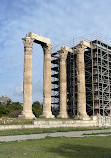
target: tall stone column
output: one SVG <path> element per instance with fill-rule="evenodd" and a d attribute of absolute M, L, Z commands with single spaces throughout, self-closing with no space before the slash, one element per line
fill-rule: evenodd
<path fill-rule="evenodd" d="M 23 39 L 24 47 L 24 70 L 23 85 L 23 111 L 21 115 L 19 116 L 22 117 L 23 117 L 27 119 L 31 119 L 35 118 L 34 114 L 32 112 L 32 51 L 33 43 L 33 39 L 29 38 L 31 37 L 27 37 Z"/>
<path fill-rule="evenodd" d="M 67 110 L 67 71 L 66 67 L 67 69 L 66 62 L 68 52 L 63 46 L 60 52 L 60 112 L 58 116 L 60 118 L 66 118 L 68 117 Z"/>
<path fill-rule="evenodd" d="M 50 118 L 54 118 L 54 115 L 52 115 L 51 108 L 51 53 L 53 46 L 50 44 L 46 45 L 41 47 L 43 47 L 44 55 L 44 72 L 43 76 L 44 74 L 43 79 L 43 114 L 39 117 Z"/>
<path fill-rule="evenodd" d="M 85 82 L 85 68 L 84 53 L 85 49 L 83 45 L 79 44 L 81 45 L 78 45 L 76 49 L 77 49 L 77 117 L 79 117 L 81 119 L 86 120 L 90 119 L 86 112 L 86 97 Z"/>

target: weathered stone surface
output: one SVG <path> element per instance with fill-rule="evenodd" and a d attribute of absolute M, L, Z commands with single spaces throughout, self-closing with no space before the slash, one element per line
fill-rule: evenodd
<path fill-rule="evenodd" d="M 34 39 L 36 42 L 36 40 L 42 43 L 49 44 L 50 44 L 50 39 L 46 38 L 34 33 L 30 32 L 27 34 L 26 33 L 26 37 L 30 37 Z"/>
<path fill-rule="evenodd" d="M 31 37 L 27 37 L 23 40 L 24 44 L 24 73 L 23 88 L 23 111 L 21 115 L 18 117 L 23 117 L 27 119 L 31 119 L 35 118 L 34 114 L 32 112 L 32 51 L 33 43 L 33 39 L 29 38 Z"/>
<path fill-rule="evenodd" d="M 42 36 L 29 32 L 31 33 L 26 34 L 26 38 L 23 38 L 24 44 L 24 75 L 23 100 L 24 104 L 23 111 L 21 117 L 29 118 L 31 119 L 35 117 L 32 112 L 32 52 L 33 42 L 35 42 L 41 45 L 43 49 L 44 53 L 44 71 L 43 90 L 43 113 L 40 117 L 50 118 L 54 118 L 51 111 L 51 54 L 52 46 L 50 43 L 50 39 L 42 37 Z M 85 41 L 81 41 L 79 45 L 76 47 L 77 51 L 77 103 L 78 113 L 78 117 L 84 120 L 90 119 L 86 112 L 86 104 L 85 77 L 84 58 L 84 50 L 85 45 L 88 47 L 92 47 L 92 46 L 89 42 Z M 70 48 L 65 46 L 60 48 L 62 49 L 59 51 L 60 55 L 60 112 L 58 117 L 65 118 L 69 117 L 68 116 L 67 111 L 67 78 L 66 65 L 67 53 L 69 52 L 73 53 L 73 49 Z"/>
<path fill-rule="evenodd" d="M 86 121 L 82 120 L 40 120 L 38 121 L 33 121 L 33 124 L 29 125 L 0 125 L 0 130 L 4 130 L 15 129 L 22 129 L 37 128 L 51 128 L 55 127 L 53 128 L 62 127 L 93 127 L 101 125 L 100 126 L 102 125 L 101 122 L 99 124 L 98 120 L 84 120 Z"/>
<path fill-rule="evenodd" d="M 66 65 L 66 61 L 68 52 L 67 49 L 64 48 L 66 47 L 62 47 L 60 53 L 59 51 L 60 55 L 60 112 L 58 116 L 60 118 L 66 118 L 68 117 L 67 110 L 67 78 Z"/>
<path fill-rule="evenodd" d="M 93 44 L 87 41 L 83 40 L 84 41 L 80 41 L 80 44 L 84 46 L 85 47 L 91 48 L 94 49 L 95 47 Z"/>
<path fill-rule="evenodd" d="M 73 49 L 66 46 L 61 47 L 61 48 L 60 52 L 63 48 L 66 52 L 67 51 L 71 53 L 75 52 L 74 51 Z"/>
<path fill-rule="evenodd" d="M 53 118 L 54 117 L 51 112 L 51 54 L 52 46 L 50 43 L 50 39 L 42 37 L 42 36 L 35 34 L 31 32 L 27 34 L 26 33 L 26 38 L 23 38 L 24 46 L 24 73 L 23 90 L 23 104 L 24 102 L 23 110 L 22 114 L 18 117 L 23 117 L 29 119 L 31 119 L 35 117 L 32 112 L 32 52 L 33 42 L 35 42 L 39 44 L 43 47 L 44 55 L 44 72 L 43 95 L 43 115 L 42 113 L 41 117 L 49 118 Z"/>
<path fill-rule="evenodd" d="M 81 119 L 86 120 L 90 119 L 86 112 L 86 97 L 85 82 L 85 70 L 84 55 L 85 47 L 83 45 L 79 44 L 76 49 L 77 49 L 77 117 L 79 117 Z"/>
<path fill-rule="evenodd" d="M 49 128 L 56 127 L 54 128 L 61 127 L 89 127 L 94 126 L 92 127 L 97 126 L 98 126 L 98 124 L 97 120 L 51 120 L 47 121 L 34 121 L 34 125 L 37 125 L 38 128 Z"/>
<path fill-rule="evenodd" d="M 22 125 L 0 125 L 0 130 L 18 129 L 36 128 L 51 128 L 55 127 L 53 128 L 62 127 L 103 127 L 101 126 L 105 127 L 103 126 L 107 127 L 111 127 L 111 121 L 110 117 L 94 116 L 93 115 L 92 120 L 55 120 L 57 119 L 49 120 L 43 120 L 33 121 L 33 124 L 29 125 L 24 125 L 26 124 Z"/>
<path fill-rule="evenodd" d="M 44 56 L 44 72 L 43 87 L 43 113 L 40 117 L 50 118 L 54 118 L 54 115 L 52 115 L 51 108 L 51 53 L 53 46 L 50 44 L 43 46 Z"/>

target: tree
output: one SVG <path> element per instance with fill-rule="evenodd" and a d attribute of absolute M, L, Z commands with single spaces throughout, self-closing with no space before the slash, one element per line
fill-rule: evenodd
<path fill-rule="evenodd" d="M 22 111 L 23 107 L 21 106 L 19 102 L 12 102 L 11 104 L 5 105 L 0 105 L 0 117 L 5 116 L 14 117 L 18 117 L 18 116 Z"/>
<path fill-rule="evenodd" d="M 39 101 L 34 101 L 36 102 L 33 102 L 32 106 L 32 110 L 35 116 L 38 117 L 41 115 L 43 110 L 41 106 Z"/>
<path fill-rule="evenodd" d="M 12 104 L 8 105 L 7 106 L 7 107 L 9 111 L 9 112 L 8 116 L 11 117 L 18 117 L 18 115 L 22 112 L 23 108 L 19 102 L 13 102 Z"/>
<path fill-rule="evenodd" d="M 40 103 L 39 101 L 35 101 L 34 103 L 33 101 L 32 107 L 34 107 L 38 109 L 41 108 Z"/>
<path fill-rule="evenodd" d="M 9 112 L 8 108 L 4 105 L 0 105 L 0 117 L 5 116 L 7 116 Z"/>
<path fill-rule="evenodd" d="M 10 105 L 11 104 L 11 100 L 8 100 L 7 103 L 7 105 Z"/>
<path fill-rule="evenodd" d="M 22 110 L 23 108 L 19 102 L 13 102 L 12 104 L 8 105 L 7 104 L 7 108 L 9 109 L 9 111 Z"/>

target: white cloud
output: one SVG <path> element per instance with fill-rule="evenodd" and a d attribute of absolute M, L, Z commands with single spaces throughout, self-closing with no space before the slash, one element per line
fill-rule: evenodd
<path fill-rule="evenodd" d="M 16 94 L 19 95 L 23 94 L 23 86 L 17 86 L 15 89 Z"/>
<path fill-rule="evenodd" d="M 23 65 L 24 57 L 23 44 L 21 38 L 24 37 L 26 33 L 30 32 L 34 32 L 43 36 L 49 37 L 56 48 L 56 44 L 61 43 L 64 41 L 75 35 L 79 36 L 84 33 L 84 34 L 90 32 L 98 31 L 104 34 L 108 35 L 111 33 L 110 10 L 111 9 L 110 0 L 92 0 L 94 1 L 86 0 L 52 0 L 54 1 L 48 0 L 14 0 L 8 1 L 10 0 L 1 1 L 0 10 L 0 69 L 0 73 L 4 74 L 0 79 L 2 84 L 4 83 L 4 89 L 2 85 L 1 93 L 7 90 L 7 95 L 13 96 L 13 92 L 5 89 L 5 85 L 8 85 L 14 89 L 15 85 L 23 82 Z M 33 92 L 33 98 L 42 98 L 42 91 L 43 69 L 43 54 L 42 49 L 38 46 L 34 46 L 33 59 L 33 83 L 37 86 Z M 15 100 L 20 99 L 15 94 Z M 17 91 L 20 92 L 19 85 Z M 39 81 L 42 83 L 39 85 Z M 64 42 L 67 43 L 69 42 Z"/>

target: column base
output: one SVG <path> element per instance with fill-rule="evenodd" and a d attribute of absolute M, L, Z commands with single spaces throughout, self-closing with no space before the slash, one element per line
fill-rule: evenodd
<path fill-rule="evenodd" d="M 91 119 L 87 114 L 85 115 L 77 115 L 75 118 L 82 120 L 91 120 Z"/>
<path fill-rule="evenodd" d="M 43 113 L 43 114 L 38 117 L 41 118 L 55 118 L 54 114 L 53 116 L 52 113 Z"/>
<path fill-rule="evenodd" d="M 31 119 L 35 119 L 36 118 L 34 114 L 32 113 L 26 113 L 22 112 L 18 117 L 20 118 Z"/>
<path fill-rule="evenodd" d="M 67 118 L 70 117 L 66 114 L 60 114 L 56 117 L 59 118 Z"/>

